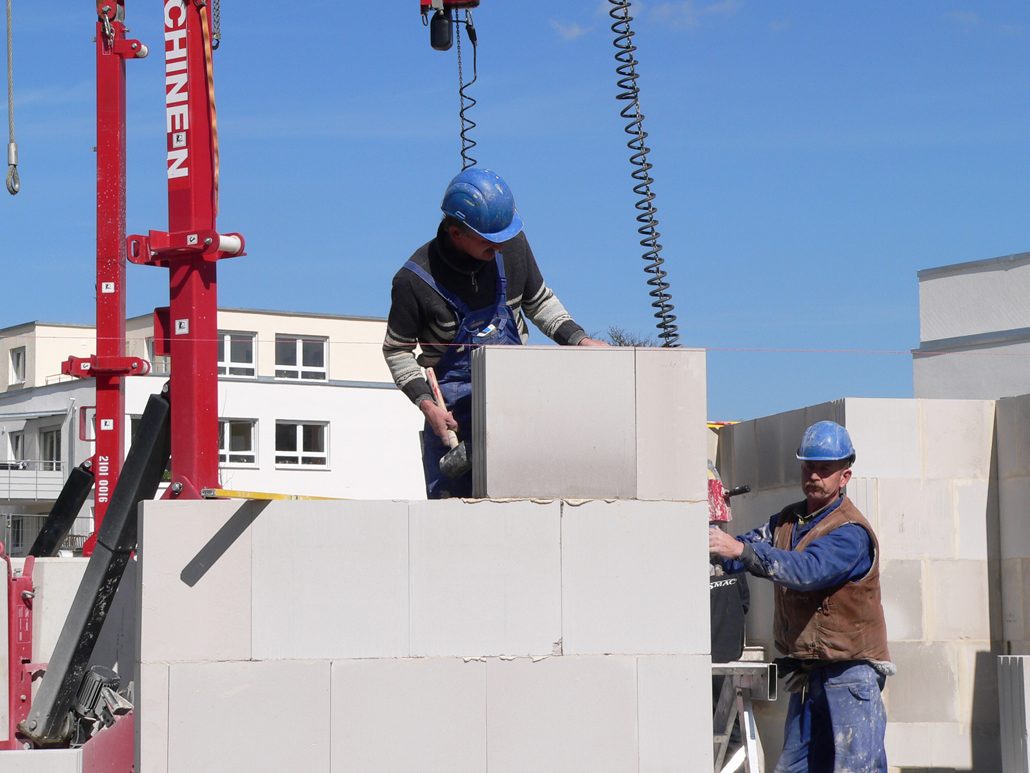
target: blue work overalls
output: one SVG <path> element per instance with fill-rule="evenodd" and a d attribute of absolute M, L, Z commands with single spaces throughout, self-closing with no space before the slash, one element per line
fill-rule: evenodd
<path fill-rule="evenodd" d="M 430 274 L 411 260 L 403 266 L 429 285 L 454 310 L 458 323 L 457 332 L 442 358 L 434 367 L 444 401 L 458 423 L 457 438 L 464 442 L 470 459 L 472 451 L 471 351 L 480 345 L 518 345 L 522 343 L 514 315 L 507 304 L 507 284 L 502 255 L 499 251 L 495 257 L 497 272 L 497 287 L 494 304 L 473 311 L 459 298 L 445 288 L 439 286 Z M 423 465 L 428 499 L 472 496 L 472 471 L 453 481 L 440 472 L 439 461 L 450 449 L 435 433 L 426 421 L 423 433 Z"/>

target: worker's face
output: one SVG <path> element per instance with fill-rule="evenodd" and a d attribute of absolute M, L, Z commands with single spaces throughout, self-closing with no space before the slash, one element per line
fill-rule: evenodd
<path fill-rule="evenodd" d="M 485 261 L 493 261 L 497 252 L 501 246 L 484 238 L 473 232 L 455 227 L 451 227 L 448 232 L 452 242 L 457 249 L 476 260 Z"/>
<path fill-rule="evenodd" d="M 852 472 L 846 460 L 840 461 L 802 461 L 802 485 L 809 507 L 810 512 L 832 502 L 851 478 Z"/>

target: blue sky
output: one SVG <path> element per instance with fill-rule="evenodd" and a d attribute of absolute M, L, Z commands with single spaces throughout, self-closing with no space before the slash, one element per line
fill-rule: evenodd
<path fill-rule="evenodd" d="M 1026 251 L 1030 182 L 1030 7 L 1024 2 L 878 1 L 860 3 L 736 0 L 677 2 L 632 3 L 641 91 L 663 250 L 683 345 L 708 348 L 710 418 L 745 419 L 846 396 L 912 396 L 910 348 L 918 346 L 918 269 Z M 259 0 L 222 0 L 222 45 L 215 59 L 222 160 L 220 229 L 245 233 L 249 255 L 219 264 L 219 302 L 227 306 L 386 316 L 390 278 L 410 252 L 434 233 L 443 186 L 459 168 L 455 54 L 432 51 L 414 0 L 358 4 L 316 0 L 290 6 Z M 576 318 L 591 332 L 615 325 L 647 337 L 655 332 L 638 240 L 625 134 L 615 95 L 614 51 L 605 2 L 520 3 L 485 0 L 475 14 L 480 44 L 474 155 L 510 182 L 544 275 Z M 82 2 L 15 3 L 15 109 L 23 192 L 0 200 L 6 267 L 0 327 L 30 320 L 91 322 L 94 314 L 94 15 Z M 166 229 L 162 58 L 130 61 L 128 227 L 132 233 Z M 141 314 L 167 302 L 167 271 L 129 266 L 129 314 Z M 161 2 L 126 0 L 131 35 L 161 51 Z"/>

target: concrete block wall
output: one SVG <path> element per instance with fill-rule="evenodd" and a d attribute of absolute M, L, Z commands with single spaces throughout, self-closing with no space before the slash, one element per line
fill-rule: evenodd
<path fill-rule="evenodd" d="M 876 529 L 881 548 L 882 590 L 892 657 L 899 669 L 884 691 L 889 720 L 887 742 L 890 765 L 901 768 L 999 769 L 996 673 L 993 659 L 1002 637 L 997 483 L 995 472 L 995 402 L 990 400 L 845 399 L 725 427 L 720 433 L 719 468 L 728 487 L 749 482 L 754 492 L 733 499 L 733 530 L 739 533 L 757 526 L 785 505 L 803 498 L 795 452 L 805 427 L 818 420 L 832 419 L 847 426 L 857 449 L 857 462 L 848 493 Z M 752 604 L 748 622 L 748 644 L 760 644 L 773 657 L 771 583 L 756 579 L 751 582 Z M 780 746 L 786 701 L 756 706 L 770 763 L 775 762 Z"/>
<path fill-rule="evenodd" d="M 707 451 L 705 432 L 706 379 L 705 354 L 700 350 L 676 349 L 545 347 L 482 347 L 473 354 L 474 488 L 477 497 L 506 498 L 552 498 L 674 500 L 703 500 L 706 496 L 705 477 L 684 474 L 684 470 L 705 470 Z"/>
<path fill-rule="evenodd" d="M 152 773 L 204 770 L 394 771 L 658 771 L 712 768 L 706 502 L 433 501 L 429 502 L 150 502 L 142 505 L 138 592 L 139 618 L 137 768 Z"/>
<path fill-rule="evenodd" d="M 998 401 L 998 478 L 1000 514 L 1003 616 L 1003 633 L 1006 644 L 1006 655 L 1030 655 L 1030 395 L 1019 397 L 1005 398 Z"/>

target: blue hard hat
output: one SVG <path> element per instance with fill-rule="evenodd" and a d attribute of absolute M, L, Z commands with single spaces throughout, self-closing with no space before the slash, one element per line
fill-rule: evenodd
<path fill-rule="evenodd" d="M 848 432 L 844 427 L 832 421 L 821 421 L 812 425 L 805 431 L 796 455 L 799 460 L 808 461 L 834 461 L 847 460 L 853 464 L 857 456 Z"/>
<path fill-rule="evenodd" d="M 475 233 L 491 242 L 500 243 L 510 240 L 522 230 L 523 223 L 515 207 L 512 193 L 502 178 L 490 170 L 474 167 L 464 170 L 452 179 L 445 192 L 441 206 L 444 213 L 461 221 Z"/>

